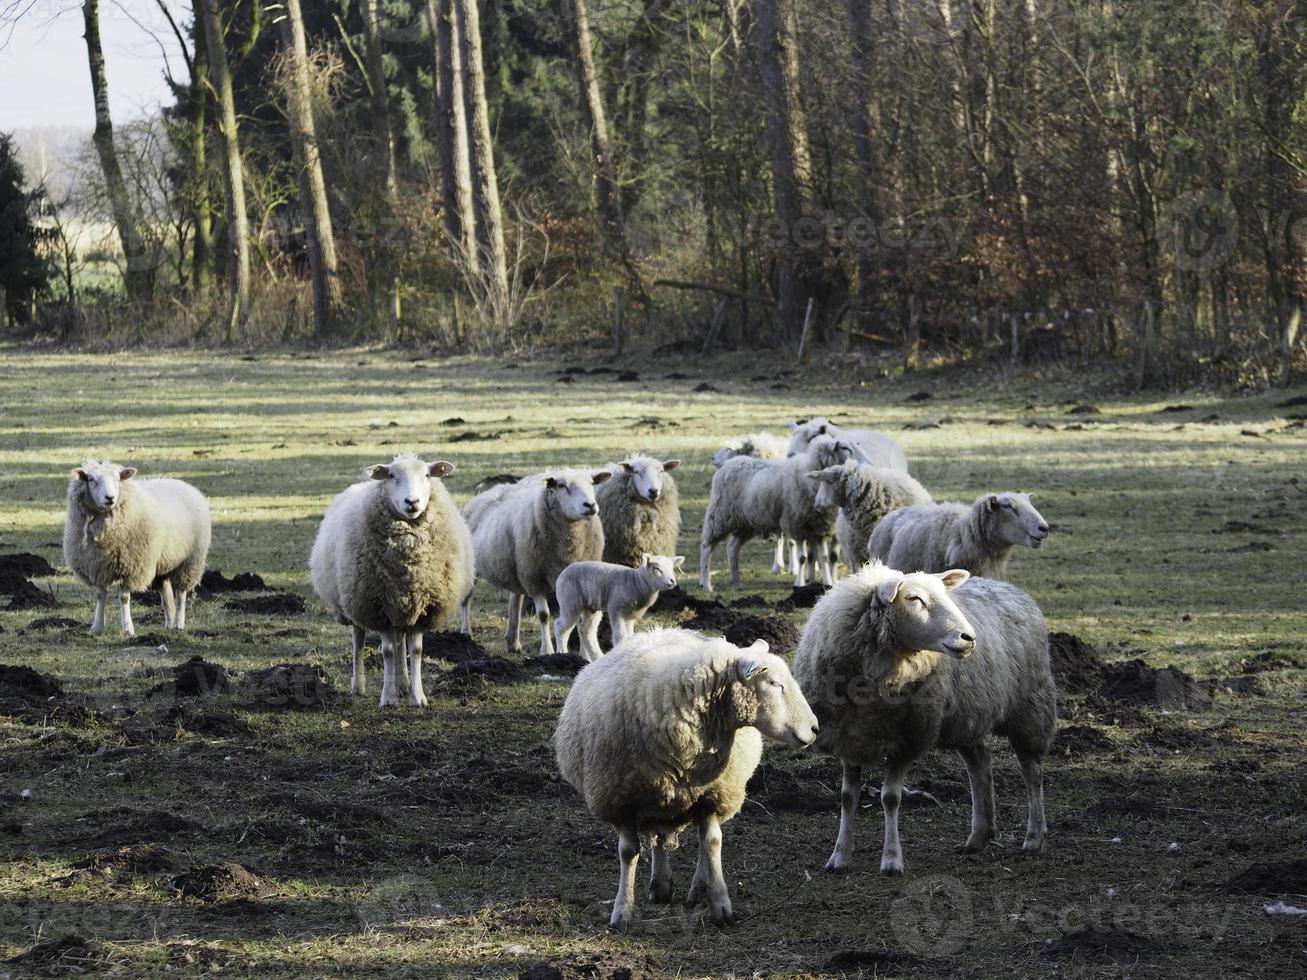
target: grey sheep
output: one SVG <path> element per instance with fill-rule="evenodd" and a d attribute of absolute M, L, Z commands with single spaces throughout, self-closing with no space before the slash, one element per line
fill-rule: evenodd
<path fill-rule="evenodd" d="M 881 797 L 886 831 L 880 872 L 893 875 L 905 870 L 897 825 L 903 780 L 911 764 L 932 749 L 956 749 L 966 765 L 972 794 L 971 827 L 963 851 L 980 851 L 994 835 L 995 814 L 990 755 L 984 740 L 990 732 L 1006 734 L 1017 756 L 1028 791 L 1028 817 L 1023 851 L 1039 852 L 1046 838 L 1041 764 L 1054 736 L 1056 705 L 1044 617 L 1032 598 L 1010 584 L 970 576 L 965 570 L 905 574 L 872 562 L 819 599 L 804 627 L 793 664 L 794 674 L 821 724 L 817 748 L 840 759 L 843 766 L 840 831 L 826 870 L 846 871 L 852 864 L 854 826 L 864 766 L 886 765 Z"/>
<path fill-rule="evenodd" d="M 676 586 L 676 573 L 684 564 L 684 557 L 644 554 L 635 568 L 607 562 L 584 561 L 571 564 L 559 575 L 555 589 L 560 612 L 555 624 L 556 646 L 560 653 L 567 650 L 572 630 L 581 623 L 580 645 L 583 657 L 590 662 L 601 655 L 597 632 L 603 615 L 608 614 L 613 646 L 631 633 L 662 591 Z"/>
<path fill-rule="evenodd" d="M 381 707 L 393 706 L 407 685 L 410 704 L 421 707 L 427 704 L 421 677 L 423 633 L 447 620 L 470 592 L 474 583 L 474 566 L 470 533 L 442 480 L 454 470 L 454 464 L 443 460 L 427 463 L 408 453 L 396 456 L 391 463 L 368 467 L 368 479 L 352 485 L 335 497 L 326 510 L 312 548 L 309 565 L 311 583 L 317 595 L 353 633 L 352 693 L 365 694 L 364 633 L 370 629 L 380 634 L 383 660 Z"/>
<path fill-rule="evenodd" d="M 1018 544 L 1038 550 L 1050 532 L 1049 526 L 1026 493 L 1006 492 L 980 495 L 971 505 L 956 503 L 921 504 L 893 511 L 882 519 L 868 541 L 868 556 L 895 568 L 935 572 L 950 568 L 963 568 L 975 575 L 1006 580 L 1009 551 Z"/>
<path fill-rule="evenodd" d="M 620 462 L 605 467 L 614 476 L 597 487 L 595 493 L 604 534 L 603 561 L 633 567 L 639 565 L 643 554 L 671 555 L 676 552 L 680 528 L 679 495 L 675 480 L 668 474 L 681 463 L 676 459 L 662 461 L 643 455 L 634 455 Z"/>
<path fill-rule="evenodd" d="M 728 460 L 738 456 L 746 456 L 761 459 L 783 459 L 787 455 L 788 441 L 764 430 L 728 440 L 713 456 L 714 469 L 719 469 Z M 772 573 L 779 574 L 787 568 L 787 538 L 782 534 L 777 534 L 776 539 Z M 796 542 L 788 559 L 791 574 L 798 574 L 798 550 Z"/>
<path fill-rule="evenodd" d="M 848 429 L 838 426 L 822 415 L 803 421 L 790 422 L 791 439 L 787 455 L 794 456 L 803 453 L 810 443 L 819 436 L 826 435 L 842 439 L 858 448 L 862 462 L 885 468 L 908 472 L 908 462 L 901 448 L 893 438 L 878 431 L 862 429 Z"/>
<path fill-rule="evenodd" d="M 509 653 L 521 653 L 520 622 L 526 596 L 531 596 L 541 628 L 540 655 L 550 655 L 554 652 L 549 597 L 561 572 L 573 562 L 601 560 L 604 548 L 604 534 L 595 497 L 595 487 L 611 478 L 612 473 L 559 469 L 526 477 L 516 483 L 496 485 L 470 500 L 462 511 L 472 533 L 477 575 L 496 588 L 508 592 L 508 625 L 505 637 Z M 471 594 L 463 603 L 462 628 L 467 633 L 470 624 Z"/>
<path fill-rule="evenodd" d="M 855 571 L 868 561 L 867 543 L 874 528 L 885 515 L 898 508 L 932 502 L 931 496 L 919 482 L 905 472 L 870 465 L 852 459 L 846 463 L 808 474 L 819 483 L 814 505 L 821 509 L 839 508 L 835 530 L 836 536 L 850 571 Z"/>
<path fill-rule="evenodd" d="M 782 658 L 769 654 L 764 640 L 742 650 L 724 640 L 681 629 L 654 629 L 630 635 L 609 654 L 585 667 L 577 676 L 563 706 L 553 741 L 561 775 L 581 794 L 591 814 L 618 829 L 619 884 L 610 926 L 625 929 L 632 919 L 640 834 L 652 835 L 652 894 L 656 901 L 671 902 L 673 887 L 668 850 L 675 847 L 677 834 L 692 823 L 698 825 L 699 856 L 688 900 L 706 897 L 712 921 L 721 927 L 735 921 L 721 864 L 722 824 L 737 815 L 746 796 L 746 786 L 760 759 L 763 736 L 794 746 L 809 746 L 817 734 L 816 721 Z"/>
<path fill-rule="evenodd" d="M 204 494 L 189 484 L 175 479 L 132 480 L 138 469 L 105 462 L 88 461 L 70 472 L 63 543 L 64 561 L 79 581 L 96 589 L 97 597 L 90 633 L 98 636 L 104 629 L 104 614 L 109 588 L 116 583 L 120 588 L 120 620 L 123 636 L 135 636 L 130 606 L 132 591 L 159 590 L 166 628 L 185 629 L 187 597 L 201 581 L 211 540 L 211 516 Z"/>

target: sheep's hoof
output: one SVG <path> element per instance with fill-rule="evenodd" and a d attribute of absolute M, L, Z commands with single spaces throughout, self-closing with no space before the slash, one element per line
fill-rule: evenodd
<path fill-rule="evenodd" d="M 730 907 L 722 909 L 714 908 L 710 908 L 710 917 L 713 924 L 719 928 L 726 928 L 735 926 L 737 923 L 737 918 L 734 912 Z"/>
<path fill-rule="evenodd" d="M 424 693 L 417 691 L 410 693 L 410 704 L 415 707 L 424 708 L 428 707 L 428 700 Z"/>
<path fill-rule="evenodd" d="M 833 857 L 828 860 L 824 870 L 828 873 L 835 874 L 848 874 L 852 869 L 852 862 Z"/>
<path fill-rule="evenodd" d="M 88 631 L 90 636 L 99 636 L 103 631 L 103 627 L 97 628 L 93 627 Z"/>
<path fill-rule="evenodd" d="M 1023 844 L 1022 849 L 1024 853 L 1035 854 L 1042 853 L 1045 844 L 1041 838 L 1030 838 L 1028 837 Z"/>
<path fill-rule="evenodd" d="M 885 876 L 894 877 L 900 877 L 904 875 L 904 866 L 902 862 L 895 862 L 887 860 L 883 860 L 880 869 L 880 873 Z"/>
<path fill-rule="evenodd" d="M 124 630 L 122 634 L 125 637 L 130 638 L 134 638 L 136 635 L 134 628 L 129 630 Z"/>
<path fill-rule="evenodd" d="M 631 918 L 629 914 L 620 916 L 614 915 L 610 922 L 608 927 L 610 931 L 622 934 L 629 932 L 631 925 Z"/>

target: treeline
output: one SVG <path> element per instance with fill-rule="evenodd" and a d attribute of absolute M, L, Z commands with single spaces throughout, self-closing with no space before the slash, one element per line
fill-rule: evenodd
<path fill-rule="evenodd" d="M 194 10 L 169 9 L 187 60 L 156 150 L 125 154 L 108 115 L 96 0 L 82 4 L 97 113 L 98 190 L 125 254 L 122 295 L 163 322 L 182 304 L 209 339 L 381 339 L 476 347 L 617 336 L 654 344 L 893 346 L 909 368 L 940 357 L 1103 358 L 1129 364 L 1140 384 L 1206 375 L 1252 381 L 1286 377 L 1301 349 L 1297 332 L 1303 293 L 1307 159 L 1307 22 L 1292 0 L 1149 0 L 609 0 L 283 0 L 196 0 Z M 75 305 L 70 274 L 59 302 Z"/>

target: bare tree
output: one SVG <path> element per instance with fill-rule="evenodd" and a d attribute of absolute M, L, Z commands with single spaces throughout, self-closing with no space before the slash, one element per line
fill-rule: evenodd
<path fill-rule="evenodd" d="M 461 46 L 458 33 L 458 19 L 453 12 L 453 0 L 425 0 L 435 48 L 437 120 L 435 129 L 441 172 L 444 219 L 449 240 L 462 255 L 473 255 L 475 248 L 475 217 L 470 169 L 468 136 L 461 62 Z"/>
<path fill-rule="evenodd" d="M 385 197 L 389 220 L 394 220 L 399 210 L 399 195 L 395 145 L 379 29 L 378 0 L 362 0 L 366 62 L 375 137 L 381 153 Z M 383 245 L 380 257 L 388 284 L 388 311 L 391 324 L 391 335 L 397 337 L 401 312 L 400 284 L 393 256 Z"/>

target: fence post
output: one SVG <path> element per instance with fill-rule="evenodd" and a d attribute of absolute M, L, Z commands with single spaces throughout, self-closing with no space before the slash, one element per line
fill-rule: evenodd
<path fill-rule="evenodd" d="M 806 346 L 812 322 L 815 303 L 815 299 L 810 297 L 807 304 L 797 357 L 797 362 L 802 363 L 804 358 Z"/>

